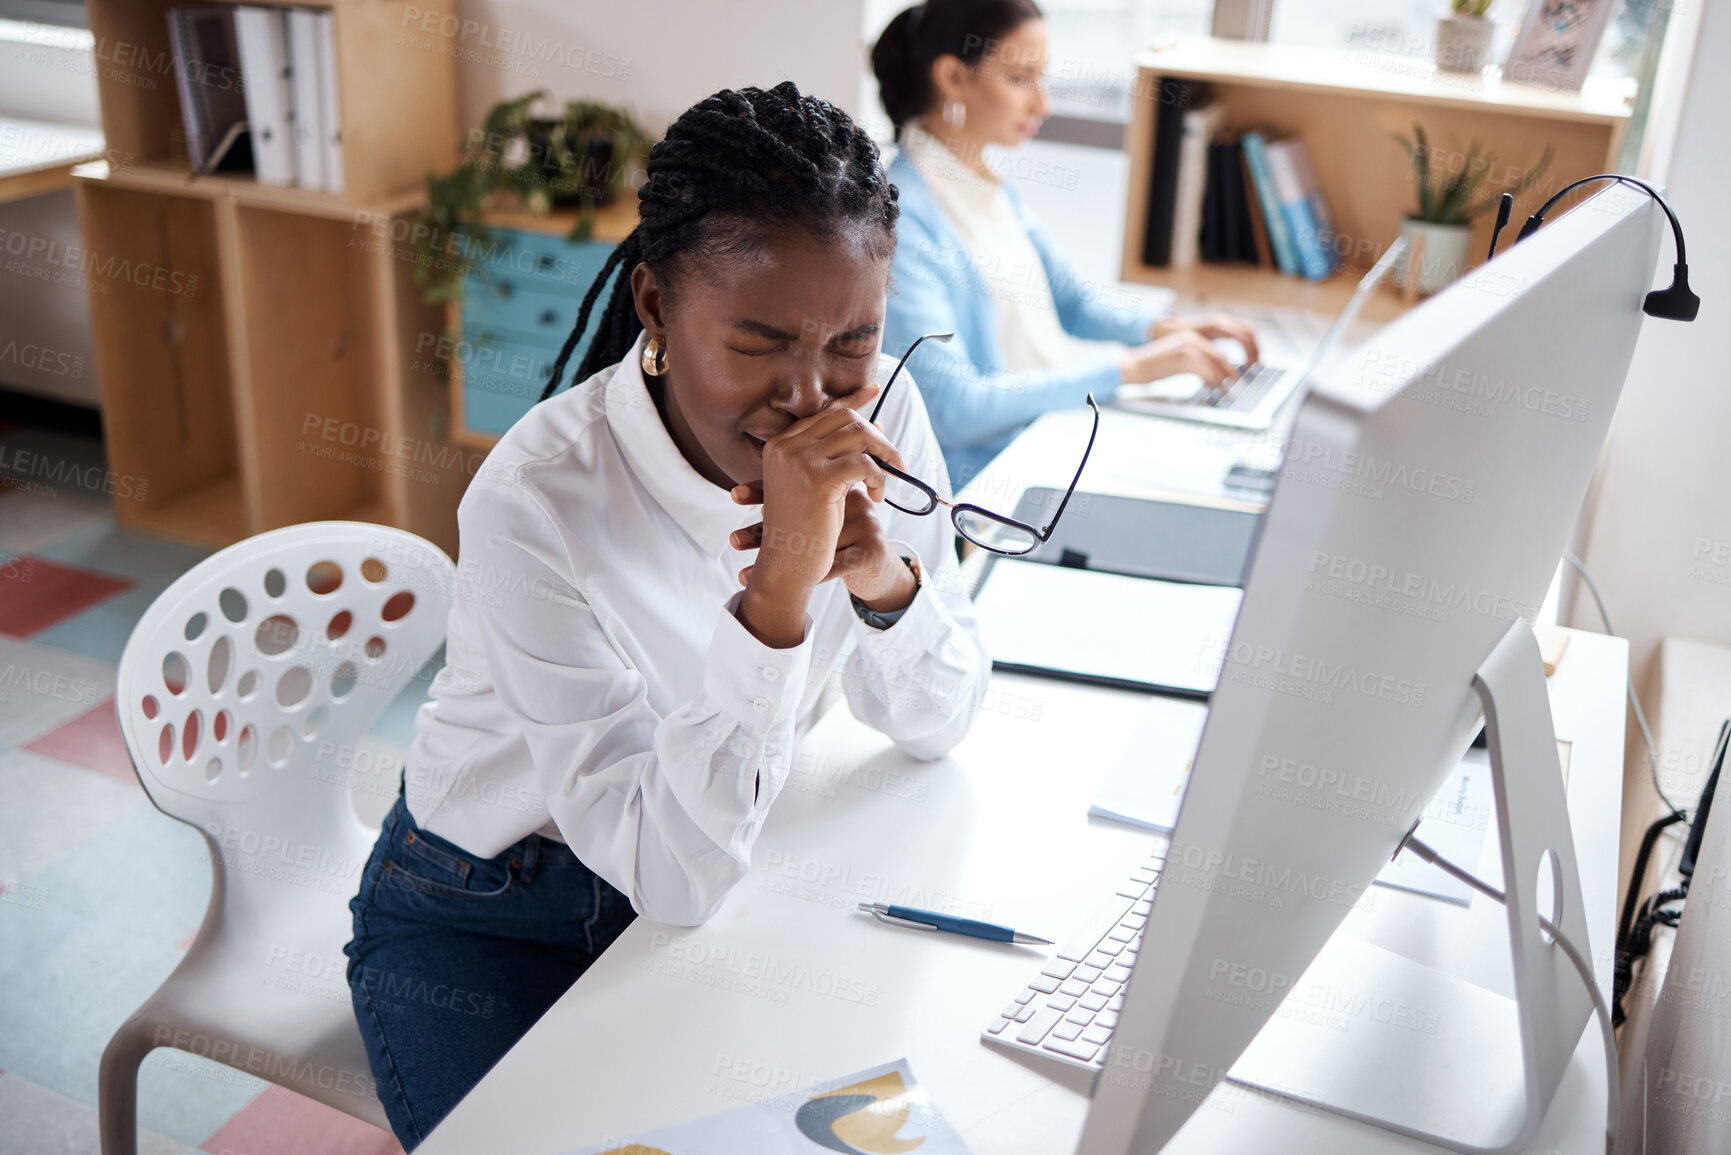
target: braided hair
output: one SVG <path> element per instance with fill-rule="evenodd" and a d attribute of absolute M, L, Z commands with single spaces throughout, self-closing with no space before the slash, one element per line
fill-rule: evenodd
<path fill-rule="evenodd" d="M 768 91 L 752 87 L 715 93 L 682 114 L 649 153 L 646 181 L 639 191 L 640 223 L 607 259 L 582 302 L 575 323 L 554 364 L 540 400 L 550 398 L 608 280 L 619 274 L 594 336 L 572 380 L 579 381 L 624 358 L 642 330 L 630 284 L 630 270 L 645 262 L 668 284 L 689 260 L 700 262 L 749 251 L 762 243 L 762 229 L 793 224 L 827 239 L 858 223 L 877 227 L 880 251 L 886 258 L 894 249 L 897 191 L 881 170 L 876 143 L 844 112 L 785 81 Z"/>

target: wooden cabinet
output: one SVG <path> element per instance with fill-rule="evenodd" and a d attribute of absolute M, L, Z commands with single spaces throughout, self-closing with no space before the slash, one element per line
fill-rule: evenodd
<path fill-rule="evenodd" d="M 539 399 L 560 349 L 570 332 L 582 301 L 611 252 L 637 224 L 636 197 L 630 191 L 596 213 L 589 241 L 575 242 L 566 239 L 574 221 L 573 213 L 561 212 L 544 217 L 498 214 L 488 217 L 489 239 L 474 246 L 475 259 L 465 279 L 461 304 L 451 307 L 448 337 L 436 351 L 450 380 L 453 439 L 469 447 L 488 448 Z M 572 383 L 613 287 L 609 286 L 596 301 L 589 323 L 567 364 L 562 388 Z"/>
<path fill-rule="evenodd" d="M 450 442 L 445 382 L 412 357 L 418 342 L 444 329 L 441 311 L 422 305 L 411 274 L 418 255 L 411 224 L 426 173 L 455 165 L 459 141 L 453 45 L 412 21 L 413 6 L 391 0 L 311 0 L 334 13 L 346 191 L 263 186 L 244 173 L 190 177 L 166 13 L 176 0 L 88 0 L 108 160 L 74 170 L 107 446 L 113 468 L 145 480 L 144 496 L 116 497 L 115 518 L 123 527 L 219 547 L 270 528 L 316 519 L 368 520 L 405 527 L 456 553 L 455 504 L 479 461 Z"/>

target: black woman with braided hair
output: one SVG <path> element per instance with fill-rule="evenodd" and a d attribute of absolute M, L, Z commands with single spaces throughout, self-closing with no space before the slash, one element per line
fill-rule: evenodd
<path fill-rule="evenodd" d="M 397 1137 L 411 1150 L 636 917 L 677 926 L 706 922 L 749 870 L 756 833 L 795 769 L 798 737 L 835 696 L 908 757 L 940 759 L 966 734 L 978 712 L 990 667 L 957 572 L 948 519 L 912 516 L 885 503 L 886 462 L 948 492 L 948 478 L 917 387 L 901 378 L 868 421 L 893 365 L 880 351 L 898 206 L 871 139 L 841 111 L 786 84 L 716 93 L 682 114 L 650 152 L 637 229 L 620 245 L 583 301 L 543 397 L 493 449 L 459 505 L 460 549 L 444 666 L 418 716 L 401 795 L 386 819 L 355 896 L 347 976 L 378 1094 Z M 567 361 L 598 307 L 596 332 L 568 389 L 558 390 Z"/>

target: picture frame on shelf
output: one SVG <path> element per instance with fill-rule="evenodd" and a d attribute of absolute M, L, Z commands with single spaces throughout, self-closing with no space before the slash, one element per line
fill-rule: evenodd
<path fill-rule="evenodd" d="M 1619 0 L 1532 0 L 1502 72 L 1506 80 L 1564 91 L 1580 91 Z"/>

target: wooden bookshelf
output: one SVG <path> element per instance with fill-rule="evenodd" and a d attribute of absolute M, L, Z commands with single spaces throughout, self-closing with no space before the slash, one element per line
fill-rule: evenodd
<path fill-rule="evenodd" d="M 97 86 L 109 156 L 127 159 L 74 169 L 106 441 L 112 469 L 145 481 L 144 496 L 115 500 L 115 518 L 123 527 L 213 546 L 307 519 L 356 519 L 402 526 L 456 553 L 455 508 L 471 470 L 466 455 L 448 450 L 445 385 L 404 358 L 421 333 L 439 331 L 443 318 L 418 300 L 409 231 L 427 173 L 454 166 L 460 141 L 454 57 L 448 37 L 410 26 L 413 6 L 393 0 L 312 0 L 295 6 L 330 10 L 334 16 L 345 185 L 343 193 L 260 184 L 244 172 L 191 176 L 166 15 L 179 0 L 87 0 L 96 43 L 117 47 L 103 59 Z"/>
<path fill-rule="evenodd" d="M 1399 235 L 1403 215 L 1417 203 L 1411 163 L 1392 137 L 1423 124 L 1434 149 L 1464 152 L 1475 138 L 1504 164 L 1523 168 L 1535 162 L 1547 144 L 1555 151 L 1550 166 L 1535 187 L 1517 199 L 1515 223 L 1570 180 L 1613 169 L 1629 117 L 1633 82 L 1594 78 L 1578 94 L 1437 71 L 1428 59 L 1347 48 L 1331 49 L 1209 38 L 1169 38 L 1138 57 L 1135 97 L 1125 138 L 1131 171 L 1121 269 L 1123 279 L 1227 299 L 1335 311 L 1344 305 L 1363 270 Z M 1225 108 L 1225 132 L 1265 128 L 1303 138 L 1338 235 L 1350 243 L 1339 272 L 1322 283 L 1281 275 L 1275 268 L 1204 264 L 1183 271 L 1149 266 L 1142 262 L 1157 105 L 1163 77 L 1206 81 Z M 1370 319 L 1386 320 L 1406 307 L 1389 286 L 1364 311 Z M 1488 251 L 1492 213 L 1476 221 L 1470 252 Z"/>

